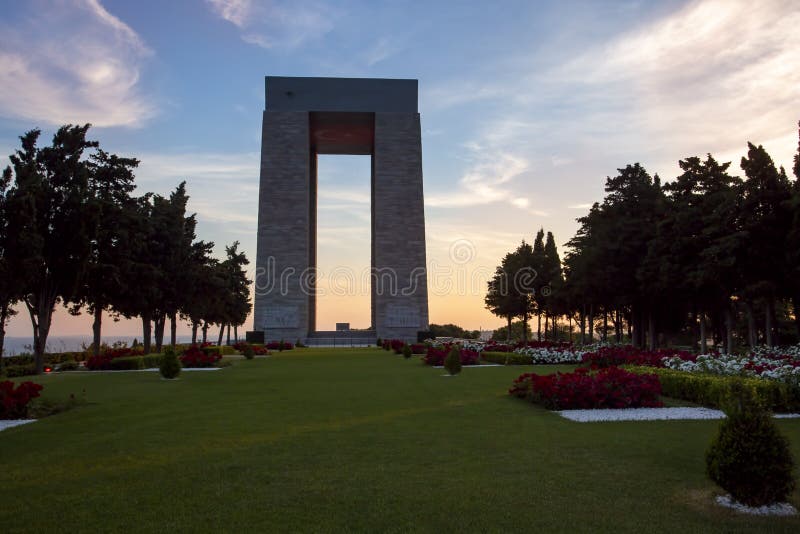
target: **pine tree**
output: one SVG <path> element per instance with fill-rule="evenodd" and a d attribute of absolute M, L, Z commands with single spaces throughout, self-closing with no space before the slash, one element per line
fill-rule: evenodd
<path fill-rule="evenodd" d="M 740 207 L 739 226 L 747 243 L 747 253 L 743 255 L 737 267 L 742 271 L 742 293 L 748 309 L 750 344 L 755 344 L 752 315 L 752 302 L 758 299 L 763 303 L 765 315 L 765 333 L 767 344 L 772 346 L 775 311 L 775 302 L 788 279 L 784 248 L 791 222 L 789 203 L 791 196 L 791 185 L 783 169 L 777 170 L 772 159 L 763 147 L 748 143 L 748 155 L 740 161 L 747 178 L 742 185 L 742 199 Z"/>

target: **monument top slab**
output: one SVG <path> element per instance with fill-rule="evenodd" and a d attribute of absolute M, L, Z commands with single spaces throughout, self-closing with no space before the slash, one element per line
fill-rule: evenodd
<path fill-rule="evenodd" d="M 281 77 L 267 76 L 265 81 L 266 85 L 266 111 L 364 112 L 395 112 L 416 113 L 418 109 L 418 81 L 413 79 L 345 78 L 303 77 Z"/>

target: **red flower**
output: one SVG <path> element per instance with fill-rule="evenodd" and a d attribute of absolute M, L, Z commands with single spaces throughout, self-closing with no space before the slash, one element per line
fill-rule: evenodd
<path fill-rule="evenodd" d="M 27 417 L 27 407 L 30 400 L 39 396 L 43 386 L 29 381 L 21 383 L 15 389 L 13 381 L 4 381 L 0 383 L 0 419 L 18 419 Z"/>
<path fill-rule="evenodd" d="M 520 398 L 524 398 L 553 410 L 572 409 L 647 407 L 661 406 L 660 396 L 661 386 L 657 375 L 642 375 L 628 372 L 616 367 L 609 367 L 596 372 L 580 369 L 573 373 L 558 373 L 551 375 L 538 375 L 534 373 L 523 374 L 513 382 L 509 394 Z"/>

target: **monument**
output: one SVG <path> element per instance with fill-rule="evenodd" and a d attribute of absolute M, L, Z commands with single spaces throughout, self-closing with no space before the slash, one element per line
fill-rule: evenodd
<path fill-rule="evenodd" d="M 427 284 L 420 120 L 418 109 L 417 80 L 389 79 L 266 77 L 266 106 L 263 114 L 253 339 L 278 340 L 307 340 L 322 336 L 316 329 L 317 154 L 371 155 L 371 328 L 364 335 L 371 338 L 416 340 L 418 332 L 428 329 Z"/>

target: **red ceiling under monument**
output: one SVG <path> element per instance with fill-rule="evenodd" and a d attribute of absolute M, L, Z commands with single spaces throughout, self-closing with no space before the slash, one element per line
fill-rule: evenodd
<path fill-rule="evenodd" d="M 336 154 L 369 155 L 373 153 L 374 139 L 374 113 L 362 112 L 310 112 L 310 133 L 312 150 L 319 154 Z"/>

